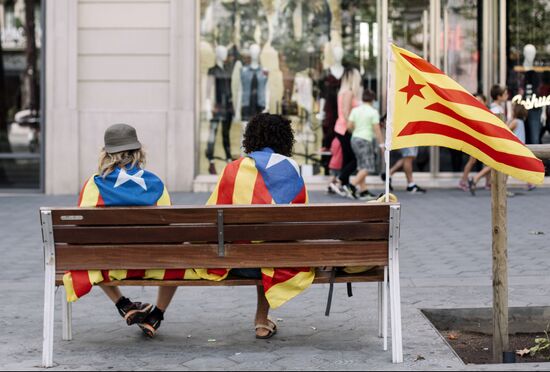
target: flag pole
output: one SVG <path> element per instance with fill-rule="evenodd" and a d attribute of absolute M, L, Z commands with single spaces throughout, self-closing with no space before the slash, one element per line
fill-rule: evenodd
<path fill-rule="evenodd" d="M 393 100 L 390 93 L 390 88 L 392 85 L 391 61 L 392 55 L 392 50 L 391 46 L 393 41 L 391 37 L 388 38 L 386 58 L 387 60 L 387 76 L 386 99 L 386 126 L 385 135 L 386 133 L 385 144 L 384 158 L 385 164 L 385 202 L 389 204 L 390 198 L 389 194 L 390 174 L 390 156 L 392 133 L 392 124 L 391 107 L 393 103 Z"/>

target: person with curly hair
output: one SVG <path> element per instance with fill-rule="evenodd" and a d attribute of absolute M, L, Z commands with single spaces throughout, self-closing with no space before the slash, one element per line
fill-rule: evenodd
<path fill-rule="evenodd" d="M 307 202 L 307 192 L 297 164 L 291 157 L 293 148 L 295 142 L 291 122 L 282 116 L 263 113 L 255 116 L 248 124 L 244 134 L 243 147 L 245 155 L 226 166 L 207 204 L 238 204 L 242 205 L 257 204 L 290 204 Z M 230 273 L 241 277 L 261 279 L 261 283 L 257 287 L 258 300 L 255 321 L 256 338 L 265 339 L 272 337 L 277 331 L 277 324 L 268 317 L 269 309 L 280 306 L 311 285 L 314 278 L 314 268 L 286 268 L 282 269 L 272 268 L 251 268 L 245 269 L 233 268 Z"/>

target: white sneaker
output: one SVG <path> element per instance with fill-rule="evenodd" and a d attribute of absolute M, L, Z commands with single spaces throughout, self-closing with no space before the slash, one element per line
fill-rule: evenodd
<path fill-rule="evenodd" d="M 332 181 L 329 185 L 329 189 L 339 196 L 346 197 L 347 195 L 346 191 L 340 186 L 333 182 Z"/>

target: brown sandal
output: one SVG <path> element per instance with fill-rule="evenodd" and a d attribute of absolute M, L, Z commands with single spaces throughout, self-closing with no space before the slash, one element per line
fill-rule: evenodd
<path fill-rule="evenodd" d="M 277 332 L 277 326 L 275 322 L 268 318 L 268 323 L 270 324 L 258 324 L 255 326 L 255 330 L 262 329 L 268 330 L 268 334 L 264 336 L 260 336 L 256 334 L 256 338 L 259 339 L 268 339 L 274 336 Z"/>

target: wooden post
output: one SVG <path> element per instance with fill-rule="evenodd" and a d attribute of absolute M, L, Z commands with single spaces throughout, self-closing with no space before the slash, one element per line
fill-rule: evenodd
<path fill-rule="evenodd" d="M 492 184 L 491 188 L 492 194 L 492 239 L 493 283 L 493 358 L 495 363 L 503 363 L 503 352 L 508 350 L 509 345 L 508 328 L 508 283 L 507 260 L 507 204 L 506 185 L 507 177 L 505 174 L 492 170 Z"/>

